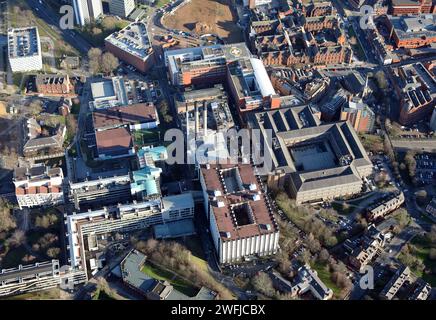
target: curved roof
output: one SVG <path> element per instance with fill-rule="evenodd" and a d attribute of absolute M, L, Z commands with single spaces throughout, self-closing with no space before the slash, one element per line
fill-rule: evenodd
<path fill-rule="evenodd" d="M 250 58 L 250 61 L 252 65 L 254 74 L 256 78 L 256 80 L 260 90 L 263 97 L 271 96 L 276 94 L 267 72 L 262 61 L 256 58 Z"/>

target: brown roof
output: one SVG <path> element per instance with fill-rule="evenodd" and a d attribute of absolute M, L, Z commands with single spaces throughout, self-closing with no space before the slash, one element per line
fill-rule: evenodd
<path fill-rule="evenodd" d="M 96 132 L 96 139 L 98 152 L 104 154 L 111 154 L 115 155 L 124 153 L 129 149 L 133 147 L 132 137 L 127 129 L 123 127 L 118 128 Z"/>
<path fill-rule="evenodd" d="M 153 103 L 143 103 L 139 104 L 134 104 L 126 106 L 117 107 L 113 107 L 102 110 L 95 111 L 93 114 L 94 128 L 97 129 L 101 128 L 121 126 L 121 125 L 143 123 L 155 121 L 157 120 L 156 109 Z"/>
<path fill-rule="evenodd" d="M 221 237 L 223 241 L 249 237 L 264 234 L 272 233 L 278 231 L 278 227 L 272 214 L 267 207 L 265 200 L 265 196 L 258 183 L 253 168 L 250 164 L 226 165 L 211 165 L 207 169 L 205 165 L 201 167 L 202 175 L 204 178 L 207 190 L 209 194 L 209 198 Z M 240 190 L 230 194 L 225 194 L 223 185 L 220 179 L 220 171 L 237 167 L 245 190 Z M 233 221 L 230 206 L 247 202 L 253 213 L 254 223 L 236 226 Z M 215 190 L 220 191 L 221 195 L 214 200 L 213 193 Z M 252 184 L 256 186 L 256 190 L 249 190 L 248 185 Z M 256 201 L 250 198 L 256 194 L 261 198 Z M 223 201 L 224 207 L 218 207 L 218 201 Z M 271 225 L 270 230 L 267 230 L 266 225 Z M 230 237 L 226 237 L 225 233 L 230 233 Z"/>

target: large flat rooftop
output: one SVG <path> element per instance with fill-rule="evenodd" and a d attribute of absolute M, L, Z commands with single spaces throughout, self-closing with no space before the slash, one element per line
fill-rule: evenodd
<path fill-rule="evenodd" d="M 9 58 L 17 58 L 30 57 L 36 55 L 40 55 L 41 51 L 39 40 L 39 36 L 37 27 L 26 27 L 24 28 L 10 28 L 8 31 L 8 50 Z"/>
<path fill-rule="evenodd" d="M 111 107 L 106 109 L 98 110 L 93 113 L 94 128 L 96 129 L 116 127 L 129 124 L 131 125 L 136 124 L 150 122 L 157 120 L 157 116 L 156 109 L 153 103 L 142 103 L 138 104 L 131 104 L 133 105 Z"/>
<path fill-rule="evenodd" d="M 110 43 L 122 50 L 142 59 L 144 59 L 150 54 L 152 49 L 147 30 L 146 24 L 142 22 L 133 22 L 123 29 L 108 36 L 105 40 Z"/>
<path fill-rule="evenodd" d="M 400 40 L 404 39 L 404 40 L 416 38 L 432 38 L 436 37 L 436 14 L 423 14 L 425 15 L 413 16 L 388 16 L 389 19 L 396 33 Z"/>
<path fill-rule="evenodd" d="M 265 201 L 265 197 L 258 183 L 253 167 L 249 164 L 226 165 L 222 164 L 218 165 L 201 166 L 201 171 L 204 179 L 206 190 L 211 199 L 210 204 L 217 224 L 218 230 L 223 241 L 232 240 L 276 232 L 278 228 L 272 213 L 268 208 Z"/>

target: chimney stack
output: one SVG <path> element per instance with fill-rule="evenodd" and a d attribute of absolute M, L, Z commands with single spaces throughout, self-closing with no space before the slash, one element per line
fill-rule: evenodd
<path fill-rule="evenodd" d="M 189 118 L 189 114 L 188 103 L 185 104 L 186 108 L 185 110 L 186 124 L 186 138 L 188 142 L 189 140 L 189 133 L 190 135 L 189 131 L 190 129 Z"/>
<path fill-rule="evenodd" d="M 197 140 L 199 133 L 199 116 L 198 103 L 196 102 L 194 103 L 195 113 L 195 139 Z"/>
<path fill-rule="evenodd" d="M 208 112 L 207 107 L 207 103 L 204 99 L 203 104 L 203 118 L 204 124 L 203 122 L 204 126 L 204 137 L 208 136 L 207 135 L 207 110 Z"/>

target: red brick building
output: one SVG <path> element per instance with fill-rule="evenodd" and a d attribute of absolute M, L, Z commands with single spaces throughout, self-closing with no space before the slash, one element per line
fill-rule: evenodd
<path fill-rule="evenodd" d="M 148 71 L 155 63 L 153 50 L 149 39 L 146 25 L 142 22 L 134 22 L 123 29 L 108 36 L 105 40 L 105 49 L 110 52 L 118 58 L 138 69 L 139 71 L 144 72 Z"/>
<path fill-rule="evenodd" d="M 435 12 L 434 4 L 432 0 L 391 0 L 391 7 L 390 9 L 392 14 L 398 16 L 398 15 L 423 14 Z"/>
<path fill-rule="evenodd" d="M 38 74 L 35 79 L 36 90 L 39 94 L 50 95 L 64 95 L 68 94 L 73 93 L 74 89 L 71 83 L 68 75 L 62 75 Z"/>
<path fill-rule="evenodd" d="M 418 16 L 407 16 L 397 17 L 389 16 L 387 20 L 387 25 L 390 32 L 390 40 L 392 40 L 397 48 L 405 48 L 412 49 L 426 46 L 436 42 L 436 32 L 435 27 L 436 19 L 436 15 L 424 16 L 423 14 Z"/>

